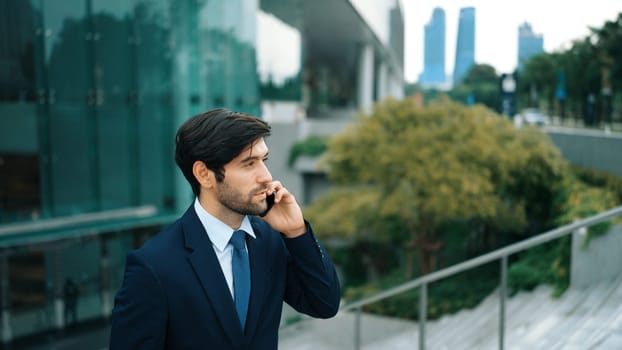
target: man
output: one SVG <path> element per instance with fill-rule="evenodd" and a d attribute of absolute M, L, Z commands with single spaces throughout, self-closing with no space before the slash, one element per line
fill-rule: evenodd
<path fill-rule="evenodd" d="M 63 289 L 64 303 L 64 308 L 65 324 L 70 327 L 75 326 L 77 321 L 77 302 L 79 294 L 78 285 L 70 278 L 66 278 Z"/>
<path fill-rule="evenodd" d="M 248 115 L 217 108 L 189 119 L 179 128 L 176 138 L 176 162 L 191 186 L 196 197 L 195 201 L 181 218 L 145 243 L 141 248 L 128 254 L 123 284 L 116 296 L 112 317 L 110 349 L 277 349 L 279 325 L 283 300 L 299 311 L 314 317 L 325 318 L 334 316 L 338 311 L 340 290 L 336 272 L 324 249 L 320 246 L 293 195 L 278 181 L 274 181 L 266 165 L 268 149 L 264 140 L 270 133 L 270 127 L 263 121 Z"/>

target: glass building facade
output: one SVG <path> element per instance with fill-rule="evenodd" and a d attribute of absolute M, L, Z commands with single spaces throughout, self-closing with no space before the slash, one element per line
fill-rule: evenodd
<path fill-rule="evenodd" d="M 47 218 L 150 204 L 163 211 L 176 209 L 172 155 L 174 133 L 182 118 L 215 106 L 228 106 L 232 109 L 258 114 L 259 96 L 255 58 L 255 15 L 258 1 L 181 1 L 174 4 L 166 0 L 108 1 L 100 0 L 68 0 L 63 2 L 2 0 L 0 81 L 0 166 L 2 177 L 0 195 L 0 219 L 2 223 L 41 218 Z M 238 15 L 247 19 L 239 22 Z"/>
<path fill-rule="evenodd" d="M 190 204 L 191 192 L 174 164 L 174 134 L 180 123 L 191 115 L 220 106 L 259 115 L 260 97 L 256 59 L 256 21 L 259 5 L 257 0 L 170 1 L 166 0 L 66 0 L 61 2 L 33 0 L 0 0 L 0 341 L 4 343 L 23 336 L 65 327 L 64 286 L 66 280 L 73 280 L 79 287 L 77 310 L 78 321 L 110 315 L 113 295 L 121 283 L 125 254 L 170 221 Z"/>

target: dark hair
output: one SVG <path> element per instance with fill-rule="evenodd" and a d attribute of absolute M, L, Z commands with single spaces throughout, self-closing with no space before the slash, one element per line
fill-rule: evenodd
<path fill-rule="evenodd" d="M 194 116 L 181 125 L 176 134 L 176 144 L 175 161 L 190 184 L 195 195 L 199 196 L 200 186 L 193 173 L 193 164 L 197 161 L 203 161 L 207 168 L 215 172 L 217 181 L 222 181 L 224 177 L 224 165 L 240 154 L 244 149 L 253 144 L 259 139 L 270 135 L 270 126 L 265 122 L 253 116 L 243 113 L 231 111 L 227 109 L 214 109 L 207 112 Z"/>

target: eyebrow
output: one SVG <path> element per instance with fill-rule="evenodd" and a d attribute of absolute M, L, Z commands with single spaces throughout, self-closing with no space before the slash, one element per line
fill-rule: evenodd
<path fill-rule="evenodd" d="M 268 157 L 269 153 L 270 152 L 266 152 L 265 155 L 262 156 L 250 155 L 247 157 L 241 160 L 241 163 L 245 163 L 252 160 L 265 159 Z"/>

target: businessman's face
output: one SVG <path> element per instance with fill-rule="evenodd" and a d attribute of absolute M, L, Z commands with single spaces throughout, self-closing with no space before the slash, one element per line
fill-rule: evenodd
<path fill-rule="evenodd" d="M 244 215 L 259 215 L 264 214 L 267 209 L 266 194 L 267 185 L 272 181 L 272 177 L 266 165 L 268 154 L 268 148 L 263 139 L 261 138 L 238 155 L 238 156 L 224 166 L 224 177 L 223 181 L 217 183 L 216 190 L 217 198 L 221 205 L 236 213 Z"/>

